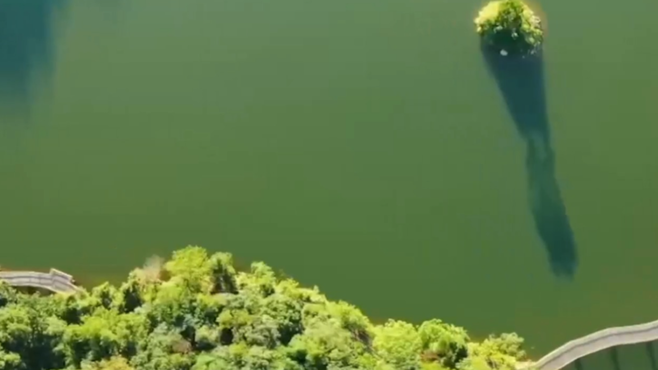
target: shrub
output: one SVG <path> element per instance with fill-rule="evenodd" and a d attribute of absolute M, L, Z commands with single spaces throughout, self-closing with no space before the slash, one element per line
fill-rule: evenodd
<path fill-rule="evenodd" d="M 543 41 L 543 32 L 541 20 L 528 6 L 519 0 L 496 0 L 489 3 L 481 10 L 475 20 L 476 30 L 485 45 L 494 49 L 502 55 L 514 55 L 525 56 L 534 54 L 539 51 Z"/>

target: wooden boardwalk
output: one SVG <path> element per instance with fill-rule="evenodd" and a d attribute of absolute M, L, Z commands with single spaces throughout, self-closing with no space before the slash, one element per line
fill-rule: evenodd
<path fill-rule="evenodd" d="M 650 322 L 636 325 L 617 327 L 605 329 L 568 342 L 545 356 L 535 363 L 523 364 L 518 369 L 555 370 L 559 370 L 574 362 L 579 359 L 594 353 L 599 352 L 612 347 L 642 343 L 658 340 L 658 320 Z"/>
<path fill-rule="evenodd" d="M 0 280 L 2 280 L 8 284 L 15 287 L 29 287 L 45 289 L 57 293 L 71 293 L 76 291 L 79 289 L 74 283 L 72 276 L 70 275 L 55 269 L 51 269 L 48 273 L 29 271 L 0 271 Z"/>

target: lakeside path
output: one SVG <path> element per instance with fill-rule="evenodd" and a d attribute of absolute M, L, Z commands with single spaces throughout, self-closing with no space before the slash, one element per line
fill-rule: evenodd
<path fill-rule="evenodd" d="M 0 271 L 0 280 L 4 281 L 8 284 L 15 287 L 30 287 L 44 289 L 57 293 L 71 293 L 75 292 L 79 289 L 75 284 L 72 276 L 56 269 L 51 269 L 48 273 L 31 271 Z"/>
<path fill-rule="evenodd" d="M 530 369 L 539 370 L 560 370 L 579 359 L 594 353 L 618 346 L 650 342 L 658 339 L 658 320 L 641 324 L 617 327 L 607 328 L 568 342 L 546 355 L 536 362 L 528 362 L 520 363 L 517 369 L 520 370 Z"/>

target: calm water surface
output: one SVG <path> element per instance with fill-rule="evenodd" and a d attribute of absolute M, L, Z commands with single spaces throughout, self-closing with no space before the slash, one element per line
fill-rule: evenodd
<path fill-rule="evenodd" d="M 658 164 L 658 46 L 652 33 L 658 6 L 655 0 L 599 1 L 544 0 L 540 5 L 550 24 L 543 65 L 490 71 L 480 51 L 472 22 L 480 0 L 279 0 L 275 1 L 127 0 L 0 0 L 0 264 L 14 268 L 60 268 L 88 282 L 120 278 L 151 254 L 164 254 L 190 243 L 233 252 L 240 261 L 263 260 L 307 284 L 318 284 L 330 297 L 354 302 L 375 318 L 393 317 L 415 321 L 436 317 L 465 326 L 475 337 L 501 331 L 519 331 L 539 355 L 574 337 L 605 327 L 657 319 L 658 305 Z M 649 353 L 643 345 L 620 349 L 617 357 L 623 369 L 652 368 Z M 603 353 L 584 360 L 579 370 L 614 366 L 611 355 Z"/>

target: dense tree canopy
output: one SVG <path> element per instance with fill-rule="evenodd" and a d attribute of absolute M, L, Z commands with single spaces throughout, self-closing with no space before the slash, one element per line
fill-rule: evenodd
<path fill-rule="evenodd" d="M 475 20 L 476 30 L 486 46 L 496 49 L 503 55 L 516 55 L 525 56 L 534 54 L 538 52 L 543 42 L 544 35 L 540 18 L 522 0 L 493 0 L 483 7 Z"/>
<path fill-rule="evenodd" d="M 126 281 L 117 287 L 108 283 L 71 295 L 30 295 L 17 292 L 3 283 L 0 287 L 0 370 L 78 369 L 93 370 L 390 370 L 512 370 L 525 355 L 521 348 L 523 340 L 513 333 L 493 336 L 480 343 L 472 342 L 464 329 L 433 319 L 418 326 L 392 319 L 381 325 L 374 324 L 355 307 L 347 303 L 330 301 L 316 289 L 303 288 L 293 280 L 276 276 L 272 269 L 263 263 L 253 263 L 249 272 L 236 272 L 230 253 L 209 254 L 201 247 L 187 247 L 174 253 L 171 259 L 162 265 L 157 259 L 130 273 Z"/>

